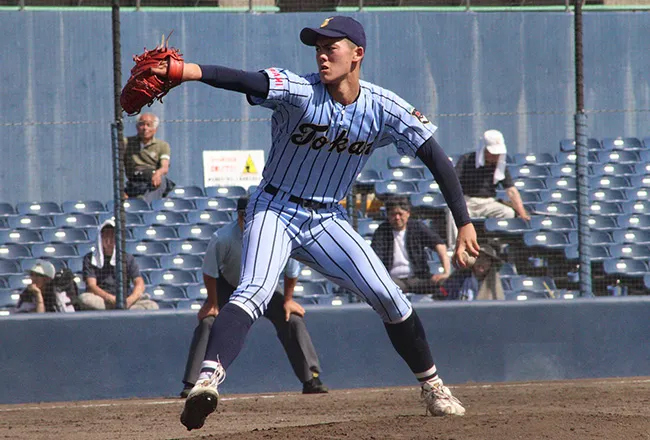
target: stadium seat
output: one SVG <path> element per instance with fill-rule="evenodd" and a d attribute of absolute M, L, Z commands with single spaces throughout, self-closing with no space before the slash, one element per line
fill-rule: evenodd
<path fill-rule="evenodd" d="M 399 196 L 407 195 L 416 194 L 420 192 L 416 182 L 406 181 L 383 181 L 375 184 L 375 193 L 379 196 L 401 195 Z"/>
<path fill-rule="evenodd" d="M 650 259 L 650 249 L 647 244 L 628 243 L 623 244 L 613 244 L 609 246 L 610 253 L 612 257 L 616 258 L 620 258 L 641 259 L 646 260 Z"/>
<path fill-rule="evenodd" d="M 160 265 L 162 269 L 196 270 L 202 268 L 203 258 L 198 255 L 168 255 L 160 257 Z"/>
<path fill-rule="evenodd" d="M 418 181 L 429 180 L 433 177 L 426 174 L 424 168 L 395 168 L 391 169 L 384 173 L 387 179 L 395 181 Z"/>
<path fill-rule="evenodd" d="M 522 275 L 509 278 L 511 290 L 517 292 L 526 291 L 547 292 L 548 297 L 552 297 L 553 293 L 557 288 L 553 280 L 548 277 L 531 277 Z"/>
<path fill-rule="evenodd" d="M 184 289 L 181 286 L 165 284 L 161 284 L 147 289 L 148 294 L 150 291 L 151 299 L 157 302 L 171 302 L 173 303 L 181 301 L 185 301 L 188 299 Z"/>
<path fill-rule="evenodd" d="M 624 190 L 628 201 L 643 200 L 648 200 L 650 197 L 650 187 L 643 187 L 639 185 L 635 185 L 633 182 L 633 188 L 628 189 Z"/>
<path fill-rule="evenodd" d="M 441 193 L 425 193 L 423 194 L 411 194 L 410 198 L 411 204 L 414 209 L 443 209 L 447 207 L 446 201 Z"/>
<path fill-rule="evenodd" d="M 628 200 L 626 194 L 624 190 L 617 189 L 601 188 L 596 189 L 591 189 L 589 196 L 589 200 L 592 202 L 601 202 L 605 203 L 610 202 L 624 202 Z"/>
<path fill-rule="evenodd" d="M 65 201 L 62 205 L 62 209 L 64 213 L 73 214 L 96 214 L 108 212 L 105 206 L 100 201 L 94 200 L 90 200 L 88 201 Z M 112 209 L 109 211 L 113 211 Z"/>
<path fill-rule="evenodd" d="M 44 243 L 31 245 L 31 251 L 33 256 L 37 258 L 42 258 L 46 257 L 51 258 L 67 258 L 79 256 L 77 249 L 74 244 L 64 243 Z"/>
<path fill-rule="evenodd" d="M 518 217 L 513 218 L 506 218 L 502 219 L 496 218 L 487 218 L 484 223 L 485 230 L 492 233 L 505 234 L 513 234 L 518 235 L 532 230 L 530 222 Z"/>
<path fill-rule="evenodd" d="M 182 187 L 176 187 L 170 192 L 169 197 L 174 198 L 178 198 L 193 199 L 198 198 L 205 197 L 204 191 L 201 187 L 195 186 L 186 186 Z"/>
<path fill-rule="evenodd" d="M 574 218 L 566 216 L 565 217 L 555 216 L 532 216 L 530 222 L 531 230 L 562 231 L 568 231 L 575 230 L 576 226 L 574 222 Z"/>
<path fill-rule="evenodd" d="M 365 185 L 373 185 L 378 182 L 384 181 L 384 178 L 381 171 L 374 169 L 370 168 L 368 169 L 363 169 L 357 176 L 355 182 L 356 184 Z"/>
<path fill-rule="evenodd" d="M 8 275 L 3 277 L 6 281 L 7 287 L 11 289 L 20 289 L 20 290 L 24 289 L 27 285 L 31 284 L 31 279 L 29 274 L 22 274 Z M 28 266 L 32 267 L 33 265 Z"/>
<path fill-rule="evenodd" d="M 563 203 L 555 202 L 550 203 L 538 203 L 533 206 L 531 210 L 532 214 L 545 215 L 568 216 L 576 216 L 578 212 L 576 204 Z"/>
<path fill-rule="evenodd" d="M 133 238 L 136 240 L 167 241 L 179 239 L 176 229 L 172 226 L 138 226 L 131 229 L 133 233 Z"/>
<path fill-rule="evenodd" d="M 142 199 L 133 198 L 127 200 L 123 202 L 125 212 L 130 213 L 143 213 L 153 211 L 149 203 Z M 107 202 L 107 212 L 114 212 L 113 205 L 113 201 Z"/>
<path fill-rule="evenodd" d="M 184 239 L 190 239 L 209 240 L 217 229 L 219 229 L 220 226 L 208 224 L 198 224 L 194 225 L 186 225 L 177 227 L 179 238 Z"/>
<path fill-rule="evenodd" d="M 21 228 L 28 229 L 34 229 L 53 228 L 54 224 L 52 216 L 46 215 L 19 215 L 17 216 L 7 217 L 7 222 L 9 227 L 15 229 Z"/>
<path fill-rule="evenodd" d="M 7 288 L 0 288 L 0 308 L 7 308 L 16 307 L 20 296 L 21 291 L 19 290 Z"/>
<path fill-rule="evenodd" d="M 196 199 L 195 202 L 197 210 L 207 210 L 230 211 L 236 211 L 237 204 L 236 200 L 223 197 L 216 197 L 212 198 Z"/>
<path fill-rule="evenodd" d="M 546 183 L 545 178 L 520 178 L 514 180 L 514 184 L 517 189 L 522 192 L 527 191 L 544 191 L 548 189 Z"/>
<path fill-rule="evenodd" d="M 618 231 L 613 231 L 594 230 L 590 230 L 589 233 L 590 241 L 592 245 L 608 245 L 617 242 L 614 238 L 614 234 Z"/>
<path fill-rule="evenodd" d="M 11 230 L 10 228 L 5 230 L 0 230 L 0 244 L 11 243 L 26 244 L 43 243 L 44 241 L 42 236 L 41 231 L 36 230 L 20 229 Z"/>
<path fill-rule="evenodd" d="M 73 273 L 82 273 L 83 271 L 83 262 L 84 258 L 83 256 L 79 256 L 79 257 L 68 258 L 64 260 L 65 262 L 65 266 L 70 269 Z"/>
<path fill-rule="evenodd" d="M 173 269 L 160 269 L 162 270 L 152 271 L 148 273 L 150 284 L 155 285 L 167 284 L 174 285 L 184 285 L 198 283 L 193 271 Z"/>
<path fill-rule="evenodd" d="M 194 254 L 203 255 L 205 252 L 208 244 L 208 240 L 185 239 L 187 240 L 178 240 L 169 242 L 169 251 L 173 254 Z"/>
<path fill-rule="evenodd" d="M 424 180 L 426 181 L 417 182 L 418 188 L 418 193 L 440 193 L 440 188 L 438 183 L 434 180 Z"/>
<path fill-rule="evenodd" d="M 72 228 L 64 227 L 66 228 L 49 229 L 43 230 L 42 233 L 43 240 L 48 243 L 79 243 L 91 241 L 89 237 L 86 229 L 80 228 Z"/>
<path fill-rule="evenodd" d="M 57 203 L 53 202 L 21 202 L 16 204 L 16 210 L 19 215 L 28 215 L 26 214 L 35 215 L 40 215 L 59 214 L 63 212 L 61 208 Z"/>
<path fill-rule="evenodd" d="M 29 247 L 25 245 L 13 243 L 6 244 L 0 245 L 0 258 L 11 259 L 16 259 L 31 258 L 32 256 L 31 252 Z"/>
<path fill-rule="evenodd" d="M 547 165 L 556 164 L 557 160 L 555 156 L 551 153 L 516 153 L 509 157 L 511 161 L 510 163 L 514 165 L 523 165 L 527 164 L 542 165 Z"/>
<path fill-rule="evenodd" d="M 99 225 L 98 220 L 96 216 L 91 214 L 63 214 L 59 215 L 53 216 L 55 227 L 91 227 Z"/>
<path fill-rule="evenodd" d="M 610 138 L 603 138 L 601 142 L 602 145 L 605 150 L 637 150 L 643 148 L 643 144 L 638 138 L 634 137 L 618 137 L 614 138 L 608 137 Z"/>
<path fill-rule="evenodd" d="M 604 260 L 603 265 L 605 274 L 612 275 L 629 276 L 627 277 L 639 278 L 644 276 L 649 270 L 647 262 L 642 260 L 628 259 L 611 258 Z"/>
<path fill-rule="evenodd" d="M 13 206 L 10 204 L 6 202 L 0 202 L 0 217 L 13 216 L 17 214 L 17 213 Z"/>
<path fill-rule="evenodd" d="M 650 229 L 620 229 L 613 231 L 613 242 L 618 243 L 650 244 Z"/>
<path fill-rule="evenodd" d="M 196 283 L 185 286 L 186 296 L 191 300 L 199 300 L 204 301 L 207 297 L 207 290 L 203 284 L 204 283 Z"/>
<path fill-rule="evenodd" d="M 193 300 L 188 300 L 186 301 L 179 301 L 176 305 L 176 310 L 182 311 L 183 310 L 190 310 L 194 312 L 198 312 L 201 308 L 203 304 L 203 301 Z"/>
<path fill-rule="evenodd" d="M 577 194 L 576 190 L 562 189 L 553 190 L 544 192 L 540 195 L 541 201 L 547 203 L 568 203 L 573 204 L 577 202 Z"/>
<path fill-rule="evenodd" d="M 514 276 L 518 276 L 519 275 L 515 264 L 513 263 L 506 262 L 501 264 L 501 266 L 499 270 L 499 274 L 501 278 L 510 278 Z"/>
<path fill-rule="evenodd" d="M 294 292 L 294 297 L 310 297 L 318 295 L 326 295 L 329 293 L 325 282 L 311 281 L 298 281 L 295 287 Z"/>
<path fill-rule="evenodd" d="M 550 177 L 575 177 L 576 173 L 575 164 L 559 164 L 555 165 L 549 166 Z"/>
<path fill-rule="evenodd" d="M 590 188 L 600 188 L 623 189 L 632 188 L 632 184 L 629 178 L 624 176 L 595 176 L 590 178 L 589 183 Z"/>
<path fill-rule="evenodd" d="M 575 167 L 577 160 L 577 152 L 560 152 L 557 156 L 558 161 L 558 165 L 550 164 L 552 175 L 557 175 L 553 173 L 553 169 L 559 165 L 562 166 L 567 166 L 567 165 L 573 169 L 572 173 L 575 174 Z M 599 163 L 599 159 L 597 153 L 593 151 L 589 151 L 587 155 L 587 163 Z"/>
<path fill-rule="evenodd" d="M 303 266 L 300 270 L 298 279 L 301 281 L 315 281 L 322 282 L 327 280 L 325 276 L 316 270 L 313 269 L 308 266 Z"/>
<path fill-rule="evenodd" d="M 650 215 L 638 214 L 625 214 L 617 217 L 617 221 L 619 226 L 623 228 L 646 229 L 650 229 Z"/>
<path fill-rule="evenodd" d="M 504 292 L 504 299 L 508 301 L 512 301 L 516 300 L 519 301 L 523 301 L 537 299 L 548 299 L 550 298 L 548 293 L 543 291 L 510 291 L 508 292 Z"/>
<path fill-rule="evenodd" d="M 84 243 L 75 243 L 74 245 L 76 248 L 79 256 L 84 256 L 89 253 L 92 252 L 96 245 L 94 242 L 88 242 Z"/>
<path fill-rule="evenodd" d="M 590 261 L 595 262 L 601 262 L 611 257 L 608 245 L 600 245 L 592 244 L 589 248 L 590 255 L 589 256 Z M 571 245 L 564 248 L 565 258 L 569 261 L 576 261 L 580 259 L 579 253 L 579 249 L 578 245 Z"/>
<path fill-rule="evenodd" d="M 195 203 L 191 200 L 187 199 L 181 199 L 167 198 L 163 199 L 154 200 L 151 204 L 153 211 L 168 211 L 185 212 L 192 211 L 196 209 Z"/>
<path fill-rule="evenodd" d="M 566 152 L 567 151 L 574 151 L 576 148 L 576 143 L 574 139 L 562 139 L 560 142 L 560 151 Z M 594 138 L 587 138 L 587 148 L 590 150 L 602 150 L 602 145 L 598 140 Z"/>
<path fill-rule="evenodd" d="M 372 237 L 375 231 L 382 222 L 378 221 L 368 218 L 363 218 L 358 220 L 357 228 L 357 232 L 363 237 Z"/>
<path fill-rule="evenodd" d="M 637 151 L 621 150 L 616 150 L 612 151 L 601 151 L 597 153 L 598 157 L 600 163 L 607 163 L 630 164 L 635 164 L 641 162 L 641 157 Z"/>
<path fill-rule="evenodd" d="M 126 251 L 131 254 L 136 255 L 147 255 L 158 256 L 165 255 L 169 254 L 169 250 L 166 243 L 155 241 L 147 242 L 149 241 L 144 241 L 140 242 L 126 242 Z"/>
<path fill-rule="evenodd" d="M 617 216 L 624 212 L 621 204 L 616 202 L 592 202 L 590 205 L 590 211 L 591 215 L 610 216 L 610 215 Z"/>
<path fill-rule="evenodd" d="M 537 165 L 532 164 L 516 167 L 510 167 L 511 174 L 513 179 L 524 178 L 543 178 L 551 176 L 550 167 L 543 165 Z"/>
<path fill-rule="evenodd" d="M 247 196 L 247 192 L 245 188 L 241 186 L 213 186 L 205 188 L 206 196 L 211 197 L 215 197 L 238 198 Z"/>
<path fill-rule="evenodd" d="M 644 287 L 647 289 L 650 289 L 650 274 L 645 274 L 643 278 Z"/>
<path fill-rule="evenodd" d="M 595 230 L 599 230 L 612 231 L 619 228 L 618 219 L 614 216 L 590 215 L 587 221 L 591 229 Z"/>
<path fill-rule="evenodd" d="M 591 165 L 591 174 L 595 176 L 604 176 L 609 175 L 618 176 L 616 175 L 625 176 L 635 176 L 638 174 L 636 170 L 635 165 L 630 163 L 602 163 L 600 164 L 595 164 Z"/>
<path fill-rule="evenodd" d="M 188 213 L 188 219 L 190 224 L 204 224 L 211 225 L 222 226 L 229 223 L 233 221 L 233 218 L 230 213 L 226 211 L 208 210 L 203 211 L 195 211 Z"/>
<path fill-rule="evenodd" d="M 166 226 L 171 226 L 184 225 L 188 224 L 188 220 L 184 212 L 172 211 L 156 211 L 158 212 L 153 212 L 141 214 L 145 225 Z"/>
<path fill-rule="evenodd" d="M 160 264 L 159 257 L 150 255 L 135 255 L 134 257 L 141 272 L 148 272 L 154 270 L 158 270 L 162 268 Z"/>
<path fill-rule="evenodd" d="M 18 262 L 10 259 L 0 258 L 0 276 L 8 275 L 13 274 L 19 274 L 23 272 L 22 268 Z"/>
<path fill-rule="evenodd" d="M 415 168 L 422 169 L 426 168 L 423 162 L 418 158 L 414 158 L 407 156 L 397 156 L 393 155 L 388 157 L 387 161 L 387 165 L 389 169 L 400 168 Z"/>
<path fill-rule="evenodd" d="M 258 187 L 257 185 L 250 185 L 247 189 L 247 196 L 251 196 L 254 192 L 255 193 Z"/>
<path fill-rule="evenodd" d="M 551 231 L 532 231 L 523 233 L 523 238 L 525 245 L 529 247 L 554 248 L 562 248 L 572 244 L 575 239 L 573 238 L 575 233 L 571 232 Z"/>
<path fill-rule="evenodd" d="M 547 177 L 545 180 L 546 185 L 549 190 L 575 190 L 577 187 L 577 182 L 575 177 Z"/>

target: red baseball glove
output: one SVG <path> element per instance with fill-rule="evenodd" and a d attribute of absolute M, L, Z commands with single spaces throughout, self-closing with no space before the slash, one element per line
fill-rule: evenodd
<path fill-rule="evenodd" d="M 168 47 L 167 44 L 169 37 L 165 41 L 164 34 L 161 44 L 152 50 L 146 50 L 140 55 L 134 55 L 133 59 L 135 64 L 131 71 L 131 76 L 121 92 L 120 102 L 123 109 L 130 115 L 138 114 L 145 105 L 150 105 L 157 99 L 162 102 L 162 98 L 174 87 L 181 83 L 184 63 L 182 55 L 177 49 Z M 166 78 L 162 79 L 151 72 L 151 68 L 166 64 L 167 68 Z"/>

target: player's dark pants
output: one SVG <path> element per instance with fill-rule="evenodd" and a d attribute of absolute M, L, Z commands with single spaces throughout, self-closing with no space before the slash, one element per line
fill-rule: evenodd
<path fill-rule="evenodd" d="M 278 338 L 282 344 L 296 376 L 302 382 L 310 380 L 315 372 L 320 374 L 320 368 L 317 355 L 303 319 L 296 315 L 291 315 L 289 321 L 285 321 L 284 302 L 283 295 L 276 291 L 273 296 L 264 315 L 275 326 Z M 191 344 L 183 379 L 183 383 L 194 384 L 197 380 L 207 347 L 211 328 L 215 318 L 211 316 L 202 320 L 195 329 Z M 219 311 L 223 308 L 236 288 L 221 278 L 217 278 L 218 305 Z"/>

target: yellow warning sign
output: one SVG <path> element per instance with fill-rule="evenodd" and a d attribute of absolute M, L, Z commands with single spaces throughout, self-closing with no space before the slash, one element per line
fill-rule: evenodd
<path fill-rule="evenodd" d="M 255 165 L 251 156 L 252 155 L 249 155 L 246 161 L 244 168 L 243 173 L 248 174 L 256 174 L 257 172 Z"/>

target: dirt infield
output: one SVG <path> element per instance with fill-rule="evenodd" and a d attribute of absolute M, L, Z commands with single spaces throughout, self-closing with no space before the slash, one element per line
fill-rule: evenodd
<path fill-rule="evenodd" d="M 217 414 L 210 415 L 203 430 L 187 432 L 178 420 L 183 403 L 180 399 L 130 400 L 53 403 L 22 405 L 0 405 L 0 439 L 110 440 L 195 439 L 412 439 L 459 440 L 533 439 L 582 440 L 606 439 L 619 440 L 650 439 L 650 378 L 618 379 L 496 384 L 469 384 L 450 387 L 466 406 L 467 416 L 442 418 L 426 417 L 416 387 L 402 388 L 335 390 L 326 395 L 305 396 L 297 393 L 223 396 Z"/>

